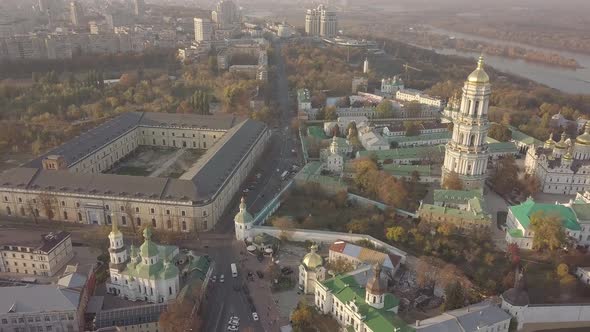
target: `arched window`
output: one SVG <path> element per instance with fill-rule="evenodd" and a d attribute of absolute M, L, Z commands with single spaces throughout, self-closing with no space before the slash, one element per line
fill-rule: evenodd
<path fill-rule="evenodd" d="M 136 224 L 137 226 L 141 226 L 141 221 L 140 217 L 137 217 L 136 220 Z"/>
<path fill-rule="evenodd" d="M 6 209 L 7 214 L 10 215 L 11 215 L 11 211 L 10 207 L 7 206 Z"/>
<path fill-rule="evenodd" d="M 127 217 L 123 216 L 121 217 L 122 225 L 126 225 L 126 218 Z"/>
<path fill-rule="evenodd" d="M 66 211 L 63 212 L 64 220 L 67 220 L 68 219 L 68 215 Z"/>
<path fill-rule="evenodd" d="M 107 224 L 112 224 L 112 219 L 110 215 L 107 215 Z"/>
<path fill-rule="evenodd" d="M 152 227 L 156 228 L 157 224 L 156 223 L 156 219 L 154 218 L 153 217 L 151 221 L 152 223 Z"/>
<path fill-rule="evenodd" d="M 470 137 L 469 146 L 474 146 L 475 142 L 475 135 L 471 135 Z"/>
<path fill-rule="evenodd" d="M 185 231 L 186 229 L 186 221 L 183 220 L 182 223 L 182 230 Z"/>

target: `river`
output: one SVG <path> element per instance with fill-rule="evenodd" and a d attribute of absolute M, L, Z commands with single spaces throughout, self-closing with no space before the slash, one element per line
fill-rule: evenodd
<path fill-rule="evenodd" d="M 573 69 L 548 65 L 511 58 L 499 56 L 485 55 L 485 62 L 497 70 L 521 76 L 556 89 L 569 93 L 590 94 L 590 55 L 576 53 L 543 48 L 512 42 L 488 38 L 470 34 L 461 33 L 430 27 L 431 32 L 463 39 L 480 41 L 490 43 L 508 45 L 512 45 L 529 49 L 539 50 L 545 52 L 559 54 L 567 58 L 572 58 L 576 60 L 582 68 Z M 434 49 L 435 53 L 450 55 L 456 55 L 465 57 L 476 58 L 480 55 L 479 53 L 462 51 L 446 48 L 440 49 Z"/>

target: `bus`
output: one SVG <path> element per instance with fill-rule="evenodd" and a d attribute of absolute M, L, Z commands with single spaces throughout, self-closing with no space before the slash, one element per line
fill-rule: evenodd
<path fill-rule="evenodd" d="M 235 263 L 232 263 L 231 266 L 232 277 L 234 277 L 234 278 L 238 276 L 237 268 Z"/>

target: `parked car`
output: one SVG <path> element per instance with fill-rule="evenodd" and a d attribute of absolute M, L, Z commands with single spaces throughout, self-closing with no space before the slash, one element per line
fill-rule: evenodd
<path fill-rule="evenodd" d="M 221 283 L 224 283 L 224 276 L 222 273 L 219 280 Z"/>
<path fill-rule="evenodd" d="M 228 324 L 229 325 L 239 326 L 239 318 L 236 316 L 231 316 L 229 321 Z"/>
<path fill-rule="evenodd" d="M 214 284 L 216 281 L 216 275 L 213 275 L 211 279 L 211 280 Z"/>
<path fill-rule="evenodd" d="M 227 330 L 230 331 L 238 331 L 238 327 L 237 326 L 229 325 L 228 326 Z"/>
<path fill-rule="evenodd" d="M 258 321 L 259 319 L 258 314 L 255 312 L 253 312 L 252 315 L 254 321 Z"/>

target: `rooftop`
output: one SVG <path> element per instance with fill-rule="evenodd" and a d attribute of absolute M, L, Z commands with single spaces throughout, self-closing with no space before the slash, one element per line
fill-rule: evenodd
<path fill-rule="evenodd" d="M 465 204 L 470 199 L 475 198 L 483 199 L 483 189 L 465 190 L 455 190 L 435 189 L 433 193 L 434 202 L 440 202 L 458 204 Z"/>
<path fill-rule="evenodd" d="M 62 311 L 77 311 L 80 298 L 80 293 L 69 289 L 59 287 L 55 285 L 26 285 L 28 286 L 4 287 L 0 287 L 0 313 L 26 313 L 39 312 Z"/>
<path fill-rule="evenodd" d="M 385 150 L 369 151 L 359 151 L 358 154 L 359 157 L 369 157 L 374 154 L 378 160 L 397 159 L 416 159 L 423 158 L 430 155 L 444 155 L 445 149 L 445 145 L 436 145 L 434 146 L 413 147 L 407 148 L 401 148 Z"/>
<path fill-rule="evenodd" d="M 489 216 L 483 213 L 482 209 L 476 209 L 473 211 L 469 211 L 439 206 L 428 204 L 422 204 L 419 210 L 421 214 L 425 212 L 437 214 L 442 215 L 442 214 L 456 217 L 464 219 L 468 219 L 476 221 L 487 222 L 491 219 Z"/>
<path fill-rule="evenodd" d="M 523 228 L 528 229 L 530 225 L 530 217 L 534 214 L 540 212 L 547 216 L 560 218 L 561 221 L 564 227 L 570 230 L 577 231 L 581 230 L 580 226 L 577 221 L 574 212 L 569 207 L 559 204 L 536 203 L 531 197 L 527 200 L 519 205 L 509 207 L 509 209 Z"/>
<path fill-rule="evenodd" d="M 14 168 L 0 174 L 0 187 L 19 189 L 41 189 L 46 191 L 124 197 L 144 199 L 183 201 L 197 203 L 206 202 L 214 197 L 251 149 L 253 144 L 259 139 L 267 128 L 263 123 L 248 119 L 238 121 L 237 117 L 224 115 L 209 116 L 161 113 L 139 113 L 133 112 L 124 114 L 78 137 L 47 153 L 46 155 L 62 154 L 69 163 L 80 158 L 80 151 L 84 150 L 84 156 L 100 147 L 94 141 L 100 139 L 105 144 L 124 132 L 119 122 L 130 123 L 124 130 L 130 130 L 132 126 L 195 128 L 227 130 L 220 140 L 208 150 L 204 156 L 179 179 L 132 176 L 128 175 L 75 173 L 70 171 L 44 170 L 40 164 L 45 155 L 40 157 L 23 167 Z"/>
<path fill-rule="evenodd" d="M 349 304 L 352 300 L 358 308 L 360 313 L 365 317 L 364 322 L 371 330 L 376 332 L 387 331 L 395 331 L 405 332 L 414 330 L 406 325 L 394 312 L 390 311 L 399 305 L 399 300 L 391 294 L 385 293 L 384 307 L 380 310 L 368 305 L 365 301 L 365 289 L 363 285 L 367 283 L 358 279 L 359 275 L 365 279 L 365 271 L 370 270 L 368 265 L 367 267 L 352 272 L 347 274 L 337 276 L 327 280 L 322 283 L 334 296 L 343 303 Z"/>
<path fill-rule="evenodd" d="M 41 237 L 41 241 L 31 241 L 30 239 L 24 240 L 14 239 L 14 241 L 7 242 L 3 242 L 2 245 L 7 246 L 17 246 L 30 248 L 33 250 L 37 250 L 46 253 L 50 252 L 65 239 L 70 237 L 70 233 L 65 231 L 58 231 L 60 232 L 44 234 Z"/>
<path fill-rule="evenodd" d="M 348 256 L 354 257 L 367 264 L 374 264 L 379 263 L 385 268 L 392 270 L 398 267 L 402 258 L 398 255 L 385 253 L 368 248 L 362 247 L 358 245 L 340 240 L 333 243 L 328 250 L 341 253 Z"/>
<path fill-rule="evenodd" d="M 486 302 L 475 304 L 462 308 L 446 312 L 442 314 L 419 322 L 417 327 L 417 331 L 424 332 L 439 332 L 444 331 L 449 332 L 453 331 L 462 332 L 475 332 L 487 327 L 493 326 L 499 323 L 509 321 L 512 317 L 497 306 Z"/>

